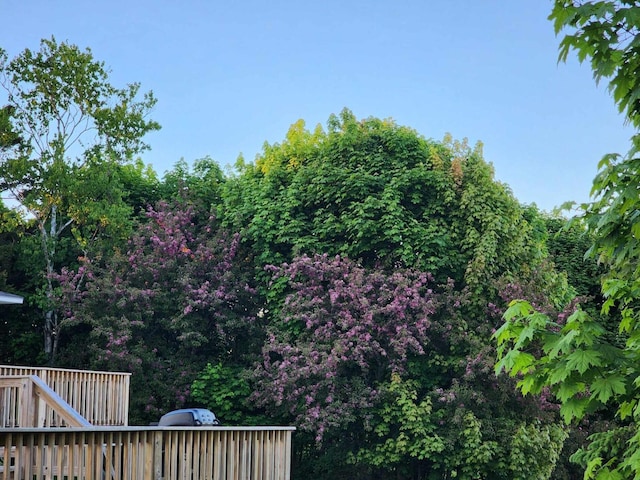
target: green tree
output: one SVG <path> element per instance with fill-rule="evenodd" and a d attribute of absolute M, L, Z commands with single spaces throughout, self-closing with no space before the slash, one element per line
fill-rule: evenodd
<path fill-rule="evenodd" d="M 125 195 L 124 200 L 131 207 L 135 213 L 145 212 L 147 208 L 154 205 L 162 199 L 161 187 L 161 183 L 154 169 L 149 165 L 145 165 L 141 159 L 137 159 L 135 162 L 124 164 L 119 166 L 118 175 L 122 185 L 122 189 Z"/>
<path fill-rule="evenodd" d="M 293 124 L 282 144 L 266 145 L 254 165 L 241 164 L 241 174 L 225 187 L 226 221 L 244 231 L 261 265 L 290 261 L 295 255 L 321 253 L 346 256 L 367 267 L 378 266 L 389 269 L 409 266 L 433 273 L 437 280 L 443 282 L 448 278 L 469 286 L 479 295 L 491 285 L 487 280 L 509 272 L 516 272 L 522 264 L 535 263 L 539 250 L 524 212 L 507 187 L 494 180 L 492 167 L 482 157 L 481 144 L 471 149 L 466 142 L 457 142 L 449 138 L 442 142 L 427 140 L 410 128 L 397 125 L 393 121 L 370 118 L 359 120 L 346 108 L 339 116 L 331 115 L 325 132 L 320 126 L 309 132 L 301 120 Z"/>
<path fill-rule="evenodd" d="M 533 458 L 547 477 L 557 458 L 541 455 L 543 448 L 557 449 L 563 441 L 556 426 L 557 412 L 538 399 L 523 399 L 515 393 L 511 379 L 502 378 L 487 382 L 495 359 L 490 344 L 491 330 L 499 325 L 502 303 L 499 290 L 521 278 L 538 281 L 537 289 L 558 299 L 566 295 L 566 285 L 545 260 L 545 224 L 535 209 L 520 206 L 506 186 L 494 180 L 492 167 L 483 159 L 481 146 L 471 147 L 465 142 L 428 140 L 409 128 L 375 118 L 358 119 L 347 110 L 330 117 L 326 128 L 306 129 L 302 121 L 293 124 L 282 143 L 266 144 L 253 165 L 238 161 L 239 174 L 223 184 L 224 222 L 243 234 L 246 250 L 254 253 L 257 274 L 268 302 L 263 310 L 269 336 L 263 348 L 263 362 L 255 368 L 254 399 L 280 421 L 298 425 L 294 448 L 295 473 L 306 478 L 387 478 L 391 475 L 407 478 L 512 478 L 515 464 Z M 400 307 L 409 296 L 398 281 L 406 270 L 432 278 L 433 285 L 420 301 L 436 294 L 447 301 L 432 315 L 410 315 Z M 380 355 L 377 345 L 398 345 L 427 318 L 430 323 L 428 339 L 418 348 L 392 354 L 388 348 Z M 530 442 L 537 450 L 513 450 L 510 446 L 520 428 L 537 432 Z M 403 368 L 397 385 L 392 378 L 394 357 Z M 431 412 L 425 421 L 404 417 L 399 401 L 412 416 Z M 309 262 L 315 268 L 303 270 Z"/>
<path fill-rule="evenodd" d="M 44 311 L 44 349 L 50 361 L 54 361 L 61 325 L 55 308 L 52 275 L 56 270 L 56 255 L 63 232 L 70 230 L 76 240 L 79 254 L 86 255 L 92 241 L 105 233 L 115 237 L 129 216 L 129 209 L 123 201 L 116 168 L 147 147 L 141 138 L 148 132 L 159 128 L 158 124 L 145 118 L 156 101 L 150 92 L 138 100 L 139 84 L 131 84 L 121 90 L 110 85 L 104 64 L 95 60 L 90 50 L 81 51 L 78 47 L 51 39 L 42 40 L 38 51 L 25 50 L 10 61 L 5 51 L 0 49 L 0 86 L 7 96 L 11 129 L 22 141 L 0 162 L 0 190 L 10 192 L 28 217 L 35 223 L 40 241 L 44 278 L 42 307 Z"/>
<path fill-rule="evenodd" d="M 581 419 L 595 411 L 615 412 L 617 422 L 607 430 L 590 436 L 588 445 L 572 457 L 585 468 L 584 478 L 611 479 L 640 478 L 640 388 L 637 380 L 640 376 L 640 254 L 638 213 L 640 206 L 638 191 L 640 184 L 640 135 L 635 134 L 628 155 L 610 154 L 602 158 L 592 189 L 592 201 L 581 205 L 581 220 L 594 240 L 588 253 L 606 267 L 602 280 L 603 316 L 592 315 L 574 306 L 560 315 L 546 315 L 538 312 L 526 301 L 515 302 L 505 314 L 505 324 L 495 333 L 500 358 L 495 370 L 522 376 L 518 384 L 523 393 L 536 393 L 548 387 L 561 403 L 561 412 L 567 422 Z M 557 32 L 568 31 L 560 45 L 560 60 L 564 61 L 573 49 L 581 61 L 588 60 L 591 64 L 596 81 L 607 80 L 615 102 L 633 126 L 640 127 L 640 88 L 637 73 L 640 68 L 640 7 L 635 1 L 580 1 L 556 0 L 551 15 Z"/>
<path fill-rule="evenodd" d="M 559 61 L 566 61 L 570 52 L 575 51 L 580 61 L 589 60 L 593 71 L 594 79 L 598 82 L 604 79 L 609 81 L 609 88 L 619 109 L 635 127 L 640 126 L 640 104 L 639 97 L 640 81 L 637 76 L 640 48 L 638 38 L 640 19 L 637 2 L 633 0 L 555 0 L 549 19 L 553 21 L 556 34 L 568 29 L 560 44 Z"/>
<path fill-rule="evenodd" d="M 568 283 L 574 288 L 577 295 L 592 300 L 595 307 L 600 308 L 603 301 L 600 288 L 601 284 L 601 277 L 605 271 L 603 265 L 599 264 L 595 258 L 585 255 L 593 243 L 593 237 L 584 224 L 576 219 L 571 223 L 567 222 L 566 218 L 553 217 L 544 219 L 545 227 L 549 233 L 545 243 L 549 254 L 549 258 L 554 264 L 558 271 L 566 273 Z"/>
<path fill-rule="evenodd" d="M 194 161 L 191 168 L 183 158 L 173 166 L 175 167 L 165 174 L 159 188 L 160 194 L 164 200 L 170 201 L 188 196 L 190 202 L 194 204 L 199 212 L 205 214 L 217 212 L 222 213 L 220 208 L 222 195 L 222 190 L 226 180 L 221 167 L 209 156 Z"/>
<path fill-rule="evenodd" d="M 8 364 L 37 364 L 43 359 L 37 355 L 41 353 L 41 336 L 38 329 L 29 318 L 33 315 L 32 307 L 27 302 L 17 306 L 3 305 L 2 317 L 0 321 L 0 363 Z M 21 267 L 21 253 L 23 248 L 22 241 L 25 237 L 25 224 L 16 212 L 6 208 L 0 201 L 0 290 L 18 293 L 24 296 L 27 289 L 27 280 Z"/>

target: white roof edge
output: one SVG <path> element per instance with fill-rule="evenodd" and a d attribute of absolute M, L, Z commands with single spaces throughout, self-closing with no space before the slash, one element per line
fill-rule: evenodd
<path fill-rule="evenodd" d="M 22 304 L 23 302 L 23 297 L 16 295 L 3 292 L 0 291 L 0 304 Z"/>

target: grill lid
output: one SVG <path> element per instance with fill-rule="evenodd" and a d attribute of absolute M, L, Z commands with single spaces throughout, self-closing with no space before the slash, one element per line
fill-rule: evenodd
<path fill-rule="evenodd" d="M 195 426 L 220 425 L 220 421 L 216 417 L 214 413 L 207 409 L 201 408 L 191 408 L 189 409 L 180 409 L 169 412 L 161 417 L 158 423 L 159 426 Z"/>

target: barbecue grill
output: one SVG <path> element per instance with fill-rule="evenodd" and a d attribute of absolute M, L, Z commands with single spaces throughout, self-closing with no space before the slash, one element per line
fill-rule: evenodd
<path fill-rule="evenodd" d="M 202 426 L 221 425 L 220 421 L 216 418 L 215 414 L 209 410 L 202 408 L 191 408 L 187 409 L 181 409 L 172 411 L 167 413 L 161 417 L 158 423 L 158 426 Z"/>

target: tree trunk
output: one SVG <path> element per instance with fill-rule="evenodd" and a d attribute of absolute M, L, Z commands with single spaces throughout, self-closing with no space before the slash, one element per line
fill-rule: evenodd
<path fill-rule="evenodd" d="M 56 342 L 54 342 L 55 330 L 55 312 L 52 310 L 45 312 L 44 337 L 44 350 L 50 366 L 54 366 L 55 355 L 55 351 L 54 346 Z"/>
<path fill-rule="evenodd" d="M 52 280 L 52 276 L 54 272 L 54 266 L 53 262 L 58 232 L 57 231 L 57 209 L 55 205 L 51 209 L 49 233 L 43 219 L 40 219 L 39 226 L 46 268 L 46 286 L 47 308 L 44 317 L 45 322 L 43 331 L 44 335 L 44 351 L 50 366 L 54 365 L 57 346 L 57 341 L 56 337 L 58 328 L 57 315 L 53 306 L 54 302 L 54 290 Z"/>

